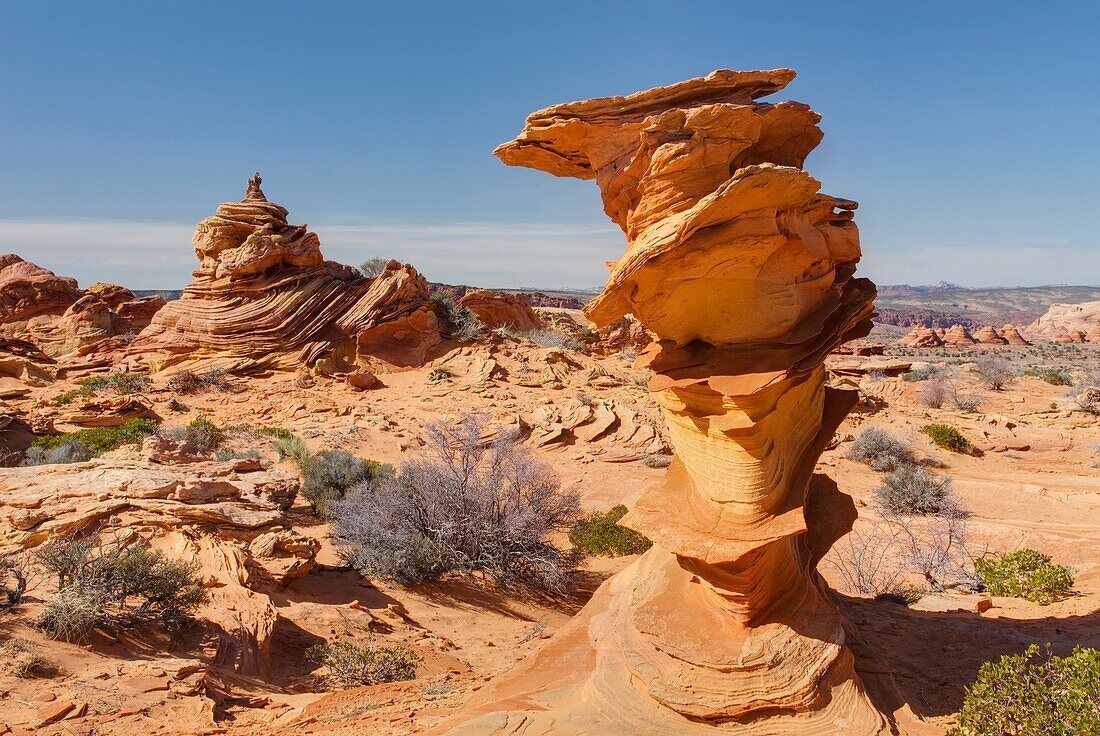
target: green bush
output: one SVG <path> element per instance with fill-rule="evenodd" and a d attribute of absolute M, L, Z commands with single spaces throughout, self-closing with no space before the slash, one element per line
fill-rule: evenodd
<path fill-rule="evenodd" d="M 127 395 L 136 394 L 149 389 L 151 382 L 149 378 L 145 376 L 126 372 L 116 372 L 108 374 L 89 377 L 80 381 L 78 393 L 83 396 L 91 396 L 103 390 L 111 390 L 118 394 Z"/>
<path fill-rule="evenodd" d="M 49 450 L 66 443 L 77 442 L 92 449 L 97 454 L 118 448 L 122 445 L 140 443 L 146 436 L 155 432 L 158 426 L 153 419 L 129 419 L 118 427 L 100 427 L 84 429 L 69 433 L 54 435 L 46 435 L 38 438 L 32 443 L 32 447 Z"/>
<path fill-rule="evenodd" d="M 422 658 L 414 652 L 402 646 L 365 647 L 349 642 L 337 641 L 310 646 L 305 652 L 306 659 L 327 668 L 326 681 L 337 688 L 348 688 L 390 682 L 411 680 L 415 678 L 417 668 Z"/>
<path fill-rule="evenodd" d="M 257 434 L 283 440 L 289 440 L 294 437 L 294 434 L 288 429 L 281 427 L 269 426 L 265 426 L 257 429 Z"/>
<path fill-rule="evenodd" d="M 617 557 L 645 552 L 652 546 L 651 541 L 636 531 L 617 524 L 627 514 L 627 508 L 620 504 L 603 513 L 595 512 L 579 520 L 572 528 L 569 534 L 569 538 L 575 550 L 586 555 Z"/>
<path fill-rule="evenodd" d="M 75 390 L 70 390 L 54 396 L 51 400 L 55 405 L 63 406 L 72 403 L 79 394 L 79 392 Z"/>
<path fill-rule="evenodd" d="M 305 465 L 311 455 L 304 442 L 301 438 L 292 434 L 288 437 L 278 436 L 273 444 L 275 450 L 278 452 L 280 459 L 292 459 L 301 469 Z"/>
<path fill-rule="evenodd" d="M 350 489 L 361 484 L 367 484 L 373 487 L 386 478 L 392 476 L 393 470 L 391 466 L 370 460 L 365 460 L 345 451 L 335 450 L 325 450 L 309 456 L 301 467 L 303 480 L 302 493 L 309 501 L 315 510 L 322 514 L 326 513 L 330 504 L 343 498 Z"/>
<path fill-rule="evenodd" d="M 975 560 L 975 569 L 992 595 L 1016 597 L 1043 604 L 1047 604 L 1068 595 L 1075 581 L 1069 568 L 1052 562 L 1051 557 L 1032 549 L 1023 549 L 1000 556 L 994 556 Z"/>
<path fill-rule="evenodd" d="M 1025 375 L 1036 377 L 1052 385 L 1059 386 L 1069 386 L 1073 385 L 1073 380 L 1069 372 L 1063 369 L 1058 369 L 1050 367 L 1034 368 L 1025 371 Z"/>
<path fill-rule="evenodd" d="M 973 450 L 973 446 L 967 438 L 951 425 L 934 423 L 924 426 L 920 431 L 930 437 L 935 445 L 943 449 L 955 452 L 967 454 Z"/>
<path fill-rule="evenodd" d="M 200 417 L 191 421 L 186 427 L 186 438 L 199 452 L 208 453 L 220 446 L 225 438 L 224 430 L 205 417 Z"/>
<path fill-rule="evenodd" d="M 1082 736 L 1100 733 L 1100 651 L 1079 646 L 1067 657 L 1053 656 L 1049 649 L 1042 655 L 1037 645 L 1031 645 L 1023 655 L 1005 655 L 995 662 L 987 662 L 981 666 L 975 681 L 967 690 L 958 719 L 958 726 L 950 731 L 948 736 Z"/>
<path fill-rule="evenodd" d="M 36 553 L 40 564 L 58 579 L 58 591 L 44 605 L 35 626 L 50 636 L 70 640 L 84 639 L 97 625 L 124 627 L 158 621 L 167 632 L 178 630 L 196 607 L 207 599 L 196 562 L 170 559 L 144 545 L 127 545 L 117 539 L 107 542 L 94 538 L 73 538 L 54 539 Z"/>

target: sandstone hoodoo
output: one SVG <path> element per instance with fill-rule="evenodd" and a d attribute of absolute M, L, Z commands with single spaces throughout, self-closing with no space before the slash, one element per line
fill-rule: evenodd
<path fill-rule="evenodd" d="M 1002 327 L 1001 333 L 1009 345 L 1025 346 L 1030 345 L 1030 342 L 1023 337 L 1023 336 L 1015 326 L 1011 324 L 1007 324 Z"/>
<path fill-rule="evenodd" d="M 960 324 L 954 324 L 945 333 L 942 338 L 945 345 L 952 347 L 964 347 L 976 344 L 976 340 L 966 327 Z"/>
<path fill-rule="evenodd" d="M 837 345 L 870 332 L 874 284 L 852 277 L 861 254 L 851 201 L 821 194 L 818 182 L 801 169 L 805 158 L 821 139 L 818 114 L 799 102 L 756 102 L 789 84 L 793 70 L 723 72 L 635 94 L 559 105 L 531 114 L 520 136 L 494 151 L 504 162 L 597 182 L 609 216 L 622 227 L 630 243 L 600 295 L 584 311 L 599 328 L 630 313 L 659 338 L 639 359 L 655 372 L 649 387 L 663 412 L 677 456 L 662 484 L 645 493 L 622 523 L 654 540 L 652 549 L 600 588 L 583 611 L 534 658 L 484 689 L 460 716 L 432 733 L 477 734 L 708 734 L 736 725 L 743 734 L 838 734 L 885 734 L 889 726 L 865 693 L 844 640 L 842 621 L 814 568 L 825 552 L 856 519 L 855 504 L 826 477 L 813 473 L 816 460 L 857 398 L 855 393 L 826 387 L 823 359 Z"/>
<path fill-rule="evenodd" d="M 990 345 L 1005 345 L 1009 344 L 1007 339 L 1000 334 L 993 326 L 986 326 L 981 328 L 974 333 L 974 338 L 978 343 Z"/>
<path fill-rule="evenodd" d="M 198 224 L 192 240 L 200 265 L 180 299 L 167 304 L 134 342 L 129 354 L 147 362 L 154 370 L 208 364 L 236 371 L 265 370 L 297 370 L 306 365 L 331 372 L 352 370 L 355 365 L 377 361 L 392 365 L 418 365 L 441 340 L 425 279 L 410 266 L 391 261 L 378 275 L 368 279 L 352 268 L 323 259 L 318 236 L 303 225 L 288 224 L 288 210 L 265 199 L 258 175 L 250 180 L 245 200 L 220 205 L 215 214 Z"/>

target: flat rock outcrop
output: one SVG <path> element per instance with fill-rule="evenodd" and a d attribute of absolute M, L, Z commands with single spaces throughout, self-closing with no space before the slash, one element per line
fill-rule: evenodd
<path fill-rule="evenodd" d="M 1100 327 L 1100 301 L 1094 301 L 1077 304 L 1053 304 L 1046 313 L 1025 328 L 1024 332 L 1029 337 L 1053 338 L 1064 335 L 1069 336 L 1076 332 L 1088 333 Z"/>
<path fill-rule="evenodd" d="M 398 365 L 418 365 L 441 340 L 426 281 L 413 267 L 392 261 L 377 276 L 367 279 L 353 268 L 323 259 L 318 236 L 303 225 L 288 224 L 288 210 L 267 200 L 260 188 L 258 175 L 251 180 L 244 200 L 220 205 L 215 214 L 199 223 L 193 236 L 194 249 L 200 265 L 180 299 L 170 302 L 136 338 L 127 353 L 156 370 L 213 364 L 233 371 L 292 370 L 317 366 L 324 372 L 346 371 L 371 358 Z"/>
<path fill-rule="evenodd" d="M 214 461 L 193 459 L 182 465 L 162 454 L 164 448 L 147 446 L 146 454 L 159 460 L 98 459 L 82 463 L 6 469 L 0 477 L 0 553 L 32 550 L 58 537 L 107 529 L 169 550 L 175 556 L 199 561 L 211 600 L 199 614 L 219 628 L 219 650 L 214 660 L 246 674 L 263 674 L 267 666 L 267 653 L 277 614 L 268 596 L 259 591 L 268 585 L 280 586 L 310 571 L 321 543 L 290 529 L 285 516 L 299 489 L 298 478 L 263 469 L 257 460 Z"/>
<path fill-rule="evenodd" d="M 490 329 L 509 328 L 521 331 L 536 330 L 542 328 L 542 321 L 532 307 L 530 301 L 525 295 L 496 292 L 485 290 L 474 290 L 468 292 L 457 301 L 458 305 L 471 309 L 476 314 L 483 325 Z"/>
<path fill-rule="evenodd" d="M 639 359 L 655 372 L 649 386 L 664 415 L 676 457 L 662 484 L 645 493 L 622 522 L 653 539 L 652 549 L 600 587 L 586 607 L 536 656 L 483 689 L 459 716 L 428 732 L 440 734 L 708 734 L 729 731 L 770 736 L 832 734 L 884 734 L 889 726 L 865 693 L 846 645 L 843 622 L 814 567 L 856 517 L 854 503 L 826 477 L 813 474 L 816 460 L 857 398 L 855 392 L 826 388 L 824 358 L 836 345 L 870 332 L 874 285 L 852 277 L 861 254 L 851 201 L 820 194 L 819 183 L 800 168 L 821 137 L 817 114 L 801 103 L 756 101 L 788 85 L 794 71 L 725 71 L 636 94 L 557 105 L 530 115 L 520 136 L 494 151 L 504 162 L 597 182 L 608 214 L 623 229 L 630 244 L 600 295 L 584 311 L 599 329 L 630 313 L 658 338 Z"/>

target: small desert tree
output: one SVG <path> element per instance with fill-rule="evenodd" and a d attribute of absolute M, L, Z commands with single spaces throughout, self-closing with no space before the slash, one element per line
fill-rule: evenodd
<path fill-rule="evenodd" d="M 425 456 L 405 462 L 396 475 L 378 488 L 359 485 L 334 505 L 331 515 L 340 549 L 348 562 L 365 574 L 407 583 L 437 578 L 449 572 L 485 575 L 502 586 L 557 591 L 564 589 L 573 558 L 550 542 L 551 534 L 567 532 L 580 515 L 577 492 L 563 490 L 551 467 L 533 458 L 512 433 L 498 432 L 494 440 L 486 442 L 487 427 L 481 419 L 467 414 L 452 424 L 430 424 L 426 429 L 428 439 Z"/>
<path fill-rule="evenodd" d="M 1009 361 L 999 356 L 993 355 L 986 355 L 977 362 L 977 372 L 982 381 L 992 390 L 999 391 L 1015 378 L 1016 374 Z"/>
<path fill-rule="evenodd" d="M 374 257 L 366 260 L 358 267 L 360 271 L 366 278 L 372 278 L 382 273 L 390 259 Z"/>

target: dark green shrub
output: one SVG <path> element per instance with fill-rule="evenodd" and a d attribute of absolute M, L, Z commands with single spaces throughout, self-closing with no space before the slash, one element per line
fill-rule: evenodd
<path fill-rule="evenodd" d="M 363 484 L 374 487 L 392 474 L 392 467 L 375 461 L 365 460 L 345 451 L 335 450 L 325 450 L 309 456 L 301 466 L 303 479 L 302 492 L 317 512 L 325 514 L 330 504 L 343 498 L 351 488 Z"/>
<path fill-rule="evenodd" d="M 909 446 L 888 432 L 879 428 L 871 427 L 861 432 L 852 443 L 846 456 L 851 460 L 869 465 L 873 470 L 890 472 L 904 465 L 912 465 L 916 463 L 916 458 Z"/>
<path fill-rule="evenodd" d="M 199 576 L 197 562 L 170 559 L 144 545 L 126 545 L 117 539 L 107 542 L 90 537 L 57 539 L 42 547 L 37 555 L 42 566 L 58 578 L 58 591 L 44 605 L 35 626 L 50 636 L 70 640 L 83 639 L 97 626 L 126 627 L 152 622 L 159 622 L 166 631 L 174 631 L 182 626 L 196 607 L 206 600 L 206 591 Z"/>
<path fill-rule="evenodd" d="M 278 452 L 280 459 L 291 459 L 302 469 L 311 455 L 304 442 L 301 438 L 292 434 L 288 437 L 277 437 L 273 443 L 274 449 Z"/>
<path fill-rule="evenodd" d="M 595 512 L 578 521 L 570 530 L 569 539 L 576 551 L 586 555 L 616 557 L 643 553 L 653 545 L 644 535 L 617 523 L 627 514 L 627 507 L 620 504 L 603 513 Z"/>
<path fill-rule="evenodd" d="M 1029 601 L 1046 604 L 1067 596 L 1072 589 L 1074 578 L 1069 568 L 1052 562 L 1051 557 L 1032 549 L 1023 549 L 1000 556 L 993 556 L 975 560 L 975 569 L 984 582 L 989 592 L 994 595 L 1024 598 Z"/>
<path fill-rule="evenodd" d="M 1025 375 L 1036 377 L 1052 385 L 1059 386 L 1069 386 L 1073 385 L 1073 379 L 1067 370 L 1050 367 L 1045 367 L 1041 368 L 1032 368 L 1025 371 Z"/>
<path fill-rule="evenodd" d="M 192 444 L 199 452 L 206 453 L 212 452 L 226 439 L 224 430 L 205 417 L 200 417 L 191 421 L 186 428 L 186 440 Z"/>
<path fill-rule="evenodd" d="M 122 445 L 139 443 L 148 435 L 156 431 L 157 425 L 153 419 L 129 419 L 118 427 L 100 427 L 84 429 L 74 432 L 55 435 L 46 435 L 38 438 L 32 443 L 32 447 L 49 450 L 67 443 L 77 442 L 92 449 L 96 455 L 115 449 Z"/>
<path fill-rule="evenodd" d="M 126 372 L 115 372 L 110 374 L 88 377 L 79 382 L 80 388 L 77 392 L 83 396 L 91 396 L 103 390 L 109 390 L 122 395 L 130 395 L 142 392 L 149 389 L 151 382 L 149 378 L 145 376 Z"/>
<path fill-rule="evenodd" d="M 79 392 L 75 390 L 70 390 L 52 397 L 51 402 L 57 405 L 69 405 L 79 394 Z"/>
<path fill-rule="evenodd" d="M 987 662 L 981 666 L 975 681 L 967 690 L 958 719 L 959 725 L 949 732 L 949 736 L 1083 736 L 1100 733 L 1100 651 L 1079 646 L 1067 657 L 1052 656 L 1049 646 L 1043 654 L 1037 645 L 1031 645 L 1023 655 L 1005 655 L 995 662 Z"/>
<path fill-rule="evenodd" d="M 366 647 L 349 642 L 339 641 L 314 645 L 305 650 L 307 660 L 326 667 L 327 673 L 325 680 L 331 685 L 340 688 L 349 688 L 391 682 L 411 680 L 415 678 L 417 668 L 422 658 L 414 652 L 402 646 Z"/>
<path fill-rule="evenodd" d="M 257 432 L 259 435 L 271 437 L 277 439 L 288 440 L 294 437 L 294 434 L 288 429 L 281 427 L 269 426 L 265 426 L 258 429 Z"/>
<path fill-rule="evenodd" d="M 874 491 L 878 505 L 884 513 L 895 515 L 927 516 L 948 512 L 954 509 L 949 478 L 939 477 L 922 467 L 910 465 L 901 465 L 884 477 L 880 486 Z"/>
<path fill-rule="evenodd" d="M 923 427 L 920 431 L 930 437 L 938 447 L 955 452 L 967 454 L 972 451 L 973 447 L 969 440 L 954 427 L 946 424 L 930 424 Z"/>

